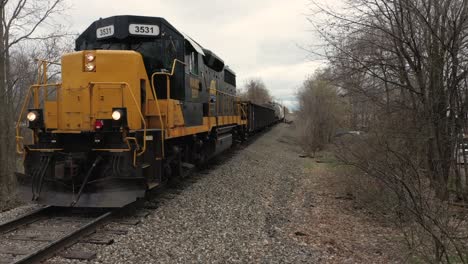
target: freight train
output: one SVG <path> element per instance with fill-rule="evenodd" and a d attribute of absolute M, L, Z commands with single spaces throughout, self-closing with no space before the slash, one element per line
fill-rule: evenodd
<path fill-rule="evenodd" d="M 146 192 L 173 179 L 184 177 L 185 172 L 228 149 L 237 142 L 243 141 L 247 136 L 275 123 L 282 118 L 274 108 L 241 101 L 236 94 L 236 74 L 212 51 L 204 48 L 191 38 L 178 30 L 163 18 L 135 16 L 115 16 L 95 21 L 76 40 L 75 52 L 63 55 L 61 59 L 62 82 L 57 84 L 47 83 L 47 61 L 40 61 L 40 81 L 29 89 L 17 125 L 17 150 L 24 155 L 24 173 L 17 173 L 20 193 L 23 199 L 42 204 L 69 207 L 121 207 L 145 196 Z M 24 144 L 24 132 L 20 125 L 28 120 L 28 126 L 33 132 L 32 144 Z"/>

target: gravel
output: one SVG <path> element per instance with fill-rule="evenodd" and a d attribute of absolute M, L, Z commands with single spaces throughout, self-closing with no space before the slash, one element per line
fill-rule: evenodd
<path fill-rule="evenodd" d="M 295 230 L 290 227 L 301 214 L 297 204 L 298 199 L 291 197 L 301 177 L 305 177 L 300 165 L 302 161 L 299 157 L 300 150 L 298 146 L 292 146 L 289 125 L 280 124 L 254 141 L 244 149 L 225 154 L 219 163 L 207 171 L 194 175 L 182 190 L 174 190 L 158 198 L 159 206 L 137 226 L 131 227 L 127 235 L 116 237 L 116 241 L 113 245 L 101 248 L 95 263 L 244 263 L 248 262 L 273 263 L 308 263 L 315 262 L 316 253 L 308 246 L 295 237 Z"/>
<path fill-rule="evenodd" d="M 127 230 L 128 234 L 112 236 L 115 241 L 111 246 L 91 246 L 79 243 L 73 247 L 77 250 L 91 250 L 97 252 L 97 258 L 90 263 L 286 263 L 316 263 L 321 253 L 315 251 L 301 239 L 302 233 L 296 229 L 306 221 L 305 212 L 310 210 L 310 201 L 304 193 L 302 183 L 307 176 L 302 169 L 303 161 L 299 156 L 301 152 L 300 147 L 294 143 L 291 126 L 286 124 L 280 124 L 247 145 L 225 154 L 211 167 L 193 175 L 178 189 L 169 189 L 147 203 L 152 208 L 148 216 L 140 217 L 141 223 L 135 226 L 116 223 L 110 224 L 103 229 Z M 87 263 L 74 260 L 67 260 L 60 257 L 55 257 L 46 263 Z"/>

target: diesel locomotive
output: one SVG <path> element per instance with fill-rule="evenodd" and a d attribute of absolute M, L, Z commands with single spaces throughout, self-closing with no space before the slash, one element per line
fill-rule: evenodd
<path fill-rule="evenodd" d="M 179 31 L 163 18 L 135 16 L 115 16 L 95 21 L 76 40 L 75 52 L 63 55 L 61 61 L 62 83 L 47 83 L 47 61 L 41 61 L 41 81 L 30 88 L 17 124 L 17 148 L 24 156 L 24 173 L 17 173 L 21 196 L 26 200 L 32 200 L 41 204 L 70 207 L 121 207 L 145 196 L 146 192 L 174 178 L 184 177 L 185 172 L 229 148 L 236 142 L 243 141 L 248 134 L 271 125 L 280 119 L 274 109 L 241 101 L 236 94 L 236 74 L 213 52 L 204 48 L 190 37 Z M 32 144 L 24 144 L 24 118 L 33 133 Z"/>

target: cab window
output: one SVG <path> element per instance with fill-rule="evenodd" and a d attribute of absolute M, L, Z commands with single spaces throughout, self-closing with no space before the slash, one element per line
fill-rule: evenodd
<path fill-rule="evenodd" d="M 195 75 L 199 75 L 198 58 L 198 53 L 192 49 L 186 49 L 185 60 L 187 65 L 186 68 L 186 72 Z"/>
<path fill-rule="evenodd" d="M 171 38 L 167 39 L 169 40 L 165 40 L 164 61 L 164 68 L 170 70 L 172 69 L 173 63 L 174 61 L 177 57 L 178 41 Z"/>
<path fill-rule="evenodd" d="M 198 53 L 194 52 L 191 52 L 190 68 L 190 72 L 195 75 L 197 75 L 199 74 L 198 61 Z"/>

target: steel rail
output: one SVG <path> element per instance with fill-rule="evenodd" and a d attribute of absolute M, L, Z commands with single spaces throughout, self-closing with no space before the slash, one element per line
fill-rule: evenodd
<path fill-rule="evenodd" d="M 54 256 L 58 252 L 78 242 L 81 238 L 94 232 L 99 226 L 107 221 L 113 214 L 112 211 L 103 214 L 97 218 L 96 218 L 87 224 L 72 232 L 40 248 L 34 252 L 12 263 L 18 264 L 23 263 L 38 263 Z"/>
<path fill-rule="evenodd" d="M 17 218 L 5 223 L 1 224 L 0 225 L 0 234 L 3 234 L 14 230 L 24 225 L 30 224 L 34 222 L 40 218 L 41 217 L 47 215 L 45 214 L 51 212 L 56 209 L 52 206 L 46 206 L 48 207 L 41 208 L 28 214 L 17 217 Z"/>

